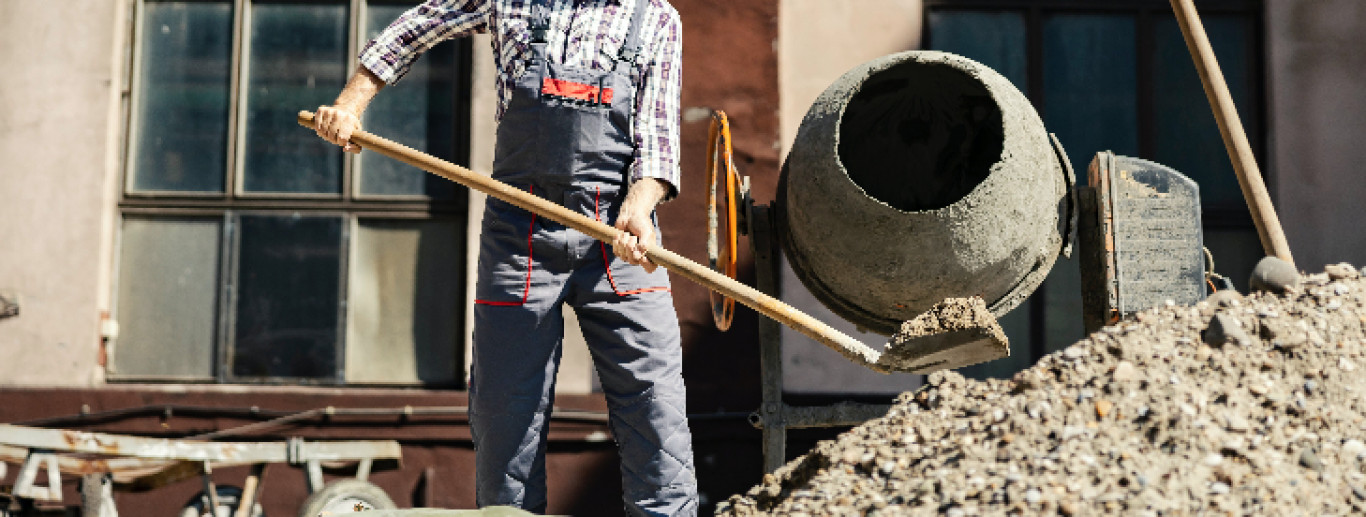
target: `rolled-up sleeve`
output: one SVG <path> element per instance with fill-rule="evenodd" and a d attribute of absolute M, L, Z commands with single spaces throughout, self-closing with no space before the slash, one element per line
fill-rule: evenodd
<path fill-rule="evenodd" d="M 428 0 L 405 12 L 365 46 L 359 55 L 359 63 L 388 84 L 397 83 L 409 70 L 413 62 L 423 53 L 439 42 L 450 39 L 488 30 L 491 0 Z"/>
<path fill-rule="evenodd" d="M 634 119 L 636 145 L 636 154 L 629 177 L 631 183 L 643 178 L 655 178 L 663 181 L 671 187 L 663 200 L 670 200 L 677 196 L 681 185 L 681 173 L 679 167 L 679 150 L 682 38 L 680 18 L 675 10 L 669 8 L 659 16 L 652 57 L 643 76 Z"/>

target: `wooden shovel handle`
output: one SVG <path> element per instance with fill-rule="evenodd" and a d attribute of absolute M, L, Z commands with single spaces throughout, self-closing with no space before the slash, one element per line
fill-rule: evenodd
<path fill-rule="evenodd" d="M 854 362 L 879 371 L 885 371 L 884 367 L 876 365 L 880 352 L 779 300 L 663 248 L 647 243 L 646 255 L 650 260 L 703 286 L 735 299 L 745 305 L 839 352 Z M 349 140 L 363 148 L 403 162 L 550 219 L 607 243 L 613 242 L 620 230 L 499 181 L 384 138 L 358 130 Z M 302 110 L 298 115 L 299 125 L 314 129 L 314 113 Z"/>
<path fill-rule="evenodd" d="M 1293 264 L 1288 243 L 1267 191 L 1254 155 L 1207 35 L 1192 0 L 1169 0 L 1172 6 L 1208 98 L 1245 199 L 1248 205 L 1266 255 L 1274 256 Z"/>

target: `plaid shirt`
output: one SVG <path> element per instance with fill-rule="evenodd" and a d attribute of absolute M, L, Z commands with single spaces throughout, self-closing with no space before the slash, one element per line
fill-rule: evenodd
<path fill-rule="evenodd" d="M 677 11 L 664 0 L 548 0 L 551 11 L 547 50 L 549 58 L 563 64 L 603 71 L 611 70 L 628 31 L 634 8 L 642 3 L 648 3 L 641 30 L 644 47 L 635 68 L 635 82 L 639 87 L 633 120 L 636 151 L 627 182 L 631 183 L 645 177 L 661 179 L 672 187 L 665 199 L 676 197 L 680 184 L 679 137 L 681 54 L 681 24 Z M 515 80 L 525 69 L 530 53 L 531 0 L 428 0 L 400 16 L 361 51 L 359 63 L 390 85 L 402 79 L 418 56 L 442 40 L 493 30 L 493 54 L 498 71 L 496 85 L 500 101 L 497 112 L 500 121 L 512 94 Z"/>

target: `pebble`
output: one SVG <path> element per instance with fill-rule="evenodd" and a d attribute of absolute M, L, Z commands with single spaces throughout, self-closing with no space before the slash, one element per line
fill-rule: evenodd
<path fill-rule="evenodd" d="M 1246 332 L 1241 327 L 1237 319 L 1226 313 L 1221 312 L 1215 314 L 1202 334 L 1203 341 L 1213 347 L 1221 347 L 1227 344 L 1237 345 L 1250 340 Z"/>
<path fill-rule="evenodd" d="M 1366 505 L 1366 376 L 1354 373 L 1366 356 L 1366 278 L 1354 271 L 1339 271 L 1294 277 L 1299 285 L 1283 294 L 1219 292 L 1195 307 L 1161 306 L 1106 328 L 1006 380 L 976 381 L 952 372 L 936 372 L 919 391 L 901 395 L 885 418 L 874 419 L 812 449 L 747 491 L 717 505 L 718 515 L 1000 515 L 1004 514 L 1129 515 L 1360 515 Z M 1224 330 L 1243 330 L 1247 339 L 1226 339 L 1223 347 L 1206 346 L 1216 319 Z"/>
<path fill-rule="evenodd" d="M 1209 296 L 1205 301 L 1214 307 L 1236 307 L 1241 305 L 1243 296 L 1236 291 L 1232 290 L 1220 290 Z"/>
<path fill-rule="evenodd" d="M 1304 448 L 1299 457 L 1299 464 L 1304 467 L 1321 473 L 1324 469 L 1324 465 L 1311 448 Z"/>
<path fill-rule="evenodd" d="M 1357 271 L 1350 263 L 1340 263 L 1338 264 L 1332 264 L 1325 266 L 1325 272 L 1329 277 L 1330 279 L 1337 280 L 1355 278 L 1359 275 Z"/>
<path fill-rule="evenodd" d="M 1131 362 L 1127 361 L 1120 361 L 1115 367 L 1111 377 L 1116 381 L 1125 382 L 1143 380 L 1141 375 Z"/>
<path fill-rule="evenodd" d="M 1095 404 L 1095 410 L 1098 417 L 1102 419 L 1109 415 L 1114 404 L 1104 399 L 1100 400 L 1097 400 Z"/>
<path fill-rule="evenodd" d="M 1246 431 L 1251 427 L 1245 417 L 1233 412 L 1230 412 L 1225 415 L 1225 428 L 1234 432 L 1242 432 Z"/>
<path fill-rule="evenodd" d="M 1300 275 L 1293 265 L 1279 258 L 1267 256 L 1260 260 L 1254 268 L 1249 281 L 1249 288 L 1253 291 L 1266 291 L 1275 294 L 1284 294 L 1296 288 L 1300 281 Z"/>
<path fill-rule="evenodd" d="M 1366 445 L 1361 440 L 1355 439 L 1348 439 L 1342 446 L 1342 452 L 1347 458 L 1354 459 L 1361 459 L 1366 451 Z"/>

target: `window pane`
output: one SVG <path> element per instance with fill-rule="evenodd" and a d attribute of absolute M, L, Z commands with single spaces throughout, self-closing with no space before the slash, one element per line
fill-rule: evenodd
<path fill-rule="evenodd" d="M 1203 233 L 1204 245 L 1209 249 L 1214 261 L 1214 272 L 1230 279 L 1238 291 L 1248 292 L 1248 281 L 1257 262 L 1265 256 L 1261 242 L 1255 229 L 1206 228 Z"/>
<path fill-rule="evenodd" d="M 147 2 L 143 10 L 137 110 L 133 117 L 137 136 L 132 153 L 132 190 L 222 192 L 226 160 L 232 30 L 231 2 Z"/>
<path fill-rule="evenodd" d="M 355 236 L 348 288 L 349 311 L 345 377 L 348 383 L 454 383 L 460 379 L 457 357 L 463 357 L 457 345 L 462 337 L 464 256 L 463 221 L 361 221 Z"/>
<path fill-rule="evenodd" d="M 1048 15 L 1043 23 L 1044 119 L 1048 130 L 1056 134 L 1066 149 L 1080 181 L 1084 183 L 1086 167 L 1097 151 L 1112 150 L 1117 154 L 1138 155 L 1136 23 L 1132 15 Z M 1081 314 L 1080 276 L 1078 258 L 1059 258 L 1040 290 L 1044 307 L 1043 349 L 1049 353 L 1068 346 L 1085 335 Z"/>
<path fill-rule="evenodd" d="M 458 73 L 456 56 L 466 39 L 438 43 L 415 63 L 403 81 L 384 90 L 366 111 L 364 124 L 367 130 L 449 161 L 455 161 L 455 111 L 454 106 Z M 412 195 L 451 199 L 457 190 L 456 184 L 376 153 L 361 153 L 360 193 L 368 195 Z M 411 6 L 407 5 L 370 5 L 367 10 L 367 35 L 372 38 Z"/>
<path fill-rule="evenodd" d="M 1023 13 L 1007 11 L 1000 12 L 935 10 L 929 16 L 931 48 L 961 55 L 979 62 L 1003 75 L 1022 91 L 1027 91 L 1026 29 Z"/>
<path fill-rule="evenodd" d="M 297 124 L 295 115 L 301 110 L 313 110 L 324 104 L 330 104 L 343 86 L 349 60 L 346 55 L 347 9 L 342 5 L 294 4 L 258 4 L 253 4 L 251 18 L 243 189 L 250 192 L 339 193 L 341 189 L 342 154 L 340 150 Z"/>
<path fill-rule="evenodd" d="M 1155 144 L 1155 160 L 1176 169 L 1199 183 L 1203 207 L 1245 210 L 1242 193 L 1202 86 L 1176 20 L 1163 18 L 1156 23 L 1154 41 L 1156 48 L 1153 56 Z M 1251 75 L 1252 20 L 1246 17 L 1226 15 L 1206 15 L 1203 22 L 1248 135 L 1257 135 L 1256 110 L 1249 110 Z"/>
<path fill-rule="evenodd" d="M 1122 15 L 1053 15 L 1045 18 L 1043 23 L 1044 121 L 1050 132 L 1055 132 L 1068 152 L 1073 164 L 1083 170 L 1096 152 L 1106 150 L 1125 155 L 1138 156 L 1137 119 L 1137 82 L 1134 17 Z"/>
<path fill-rule="evenodd" d="M 340 255 L 342 219 L 331 217 L 245 215 L 240 217 L 240 239 L 234 352 L 230 361 L 232 374 L 241 377 L 333 378 L 336 374 L 338 316 L 340 299 Z"/>
<path fill-rule="evenodd" d="M 129 218 L 124 220 L 121 241 L 116 315 L 121 331 L 114 354 L 113 372 L 119 377 L 139 377 L 209 379 L 213 378 L 213 360 L 216 340 L 221 229 L 221 220 L 192 219 L 164 220 Z"/>

